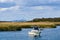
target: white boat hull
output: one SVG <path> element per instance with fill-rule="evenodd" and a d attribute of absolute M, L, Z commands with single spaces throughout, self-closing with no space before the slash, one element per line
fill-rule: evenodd
<path fill-rule="evenodd" d="M 41 33 L 37 30 L 32 30 L 32 31 L 27 33 L 31 36 L 39 36 L 40 34 Z"/>

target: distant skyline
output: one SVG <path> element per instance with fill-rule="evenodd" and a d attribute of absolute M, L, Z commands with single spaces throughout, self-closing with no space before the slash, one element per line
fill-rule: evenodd
<path fill-rule="evenodd" d="M 53 18 L 56 17 L 60 17 L 60 0 L 0 0 L 0 21 L 7 21 L 14 20 L 18 20 L 22 19 L 29 20 L 36 18 L 51 18 L 49 17 Z"/>

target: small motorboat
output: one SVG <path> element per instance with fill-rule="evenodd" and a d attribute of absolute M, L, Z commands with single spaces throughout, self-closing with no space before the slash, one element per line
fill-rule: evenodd
<path fill-rule="evenodd" d="M 27 33 L 31 36 L 40 36 L 40 32 L 41 33 L 38 27 L 36 26 L 35 26 L 32 28 L 34 29 Z"/>

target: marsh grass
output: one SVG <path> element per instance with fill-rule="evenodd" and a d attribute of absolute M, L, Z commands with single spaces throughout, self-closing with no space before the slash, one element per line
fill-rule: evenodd
<path fill-rule="evenodd" d="M 8 26 L 6 26 L 2 27 L 1 25 L 0 30 L 1 31 L 20 31 L 21 29 L 22 28 L 18 26 L 14 26 L 10 25 Z"/>
<path fill-rule="evenodd" d="M 33 28 L 31 27 L 36 25 L 40 28 L 56 28 L 56 24 L 55 24 L 51 22 L 1 22 L 0 25 L 0 31 L 20 31 L 22 27 L 23 28 Z"/>

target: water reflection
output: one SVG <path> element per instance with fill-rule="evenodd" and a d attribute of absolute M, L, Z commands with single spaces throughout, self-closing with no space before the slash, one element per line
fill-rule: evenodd
<path fill-rule="evenodd" d="M 33 40 L 40 40 L 41 37 L 40 36 L 38 37 L 31 37 L 30 35 L 30 39 Z"/>

